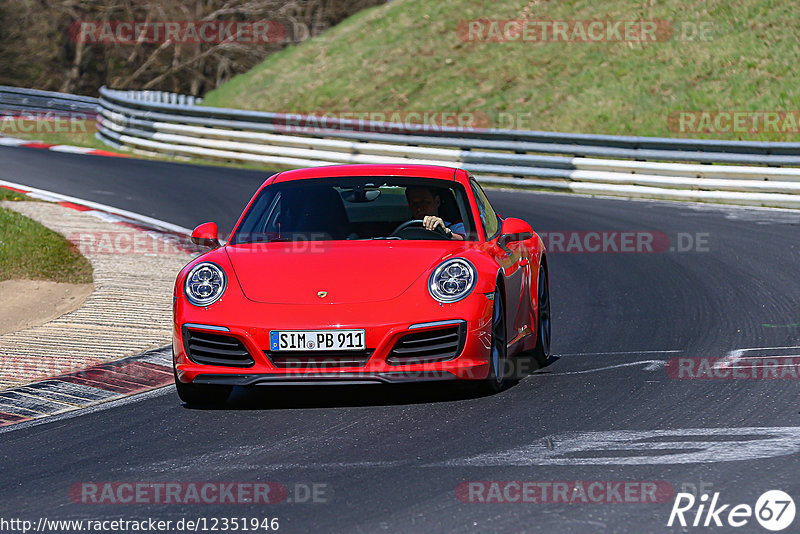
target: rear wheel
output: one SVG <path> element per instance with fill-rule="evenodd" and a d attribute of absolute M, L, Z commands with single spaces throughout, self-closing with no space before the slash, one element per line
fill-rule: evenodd
<path fill-rule="evenodd" d="M 539 270 L 539 277 L 537 293 L 537 310 L 536 327 L 537 343 L 533 353 L 534 358 L 540 367 L 544 367 L 547 363 L 551 350 L 551 322 L 550 305 L 549 284 L 547 272 L 543 264 Z"/>
<path fill-rule="evenodd" d="M 499 285 L 495 289 L 493 296 L 492 322 L 491 337 L 491 345 L 489 363 L 489 371 L 484 383 L 484 389 L 492 393 L 502 391 L 510 385 L 511 380 L 508 375 L 507 362 L 507 345 L 505 308 L 503 295 Z"/>
<path fill-rule="evenodd" d="M 180 382 L 177 377 L 177 373 L 173 369 L 174 373 L 175 384 L 178 395 L 183 402 L 192 405 L 203 405 L 205 406 L 223 404 L 227 399 L 232 391 L 232 386 L 208 385 L 188 384 Z"/>

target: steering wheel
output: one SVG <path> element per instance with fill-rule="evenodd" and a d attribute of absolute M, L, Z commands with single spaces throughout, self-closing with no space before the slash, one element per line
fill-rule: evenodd
<path fill-rule="evenodd" d="M 400 224 L 390 235 L 395 235 L 407 228 L 415 226 L 419 226 L 424 228 L 424 221 L 420 219 L 413 219 Z M 432 231 L 439 234 L 445 238 L 450 239 L 442 226 L 436 226 Z"/>

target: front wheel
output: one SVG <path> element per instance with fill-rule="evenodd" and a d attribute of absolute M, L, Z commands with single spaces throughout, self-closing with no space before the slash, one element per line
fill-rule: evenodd
<path fill-rule="evenodd" d="M 482 388 L 490 393 L 500 392 L 508 387 L 511 382 L 507 367 L 507 347 L 506 322 L 504 298 L 499 285 L 495 289 L 493 296 L 491 344 L 489 363 L 489 371 Z"/>
<path fill-rule="evenodd" d="M 537 343 L 533 352 L 533 356 L 540 368 L 546 365 L 551 352 L 551 322 L 550 303 L 549 284 L 547 272 L 544 265 L 540 265 L 539 271 L 537 297 L 536 329 Z"/>
<path fill-rule="evenodd" d="M 176 389 L 180 399 L 187 404 L 192 405 L 199 405 L 206 406 L 222 404 L 227 400 L 232 390 L 232 386 L 208 385 L 188 384 L 180 382 L 174 369 L 173 368 Z"/>

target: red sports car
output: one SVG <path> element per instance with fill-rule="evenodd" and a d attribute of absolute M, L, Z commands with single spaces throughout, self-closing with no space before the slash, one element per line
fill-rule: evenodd
<path fill-rule="evenodd" d="M 246 207 L 225 246 L 220 246 L 215 223 L 206 223 L 193 230 L 192 242 L 213 248 L 188 264 L 177 277 L 174 293 L 173 349 L 176 387 L 181 400 L 190 403 L 223 403 L 234 386 L 310 384 L 396 383 L 435 380 L 479 380 L 489 391 L 499 391 L 511 383 L 509 359 L 526 351 L 543 364 L 550 351 L 550 309 L 547 265 L 543 243 L 526 221 L 498 217 L 476 180 L 462 169 L 414 165 L 343 165 L 280 172 L 266 180 Z"/>

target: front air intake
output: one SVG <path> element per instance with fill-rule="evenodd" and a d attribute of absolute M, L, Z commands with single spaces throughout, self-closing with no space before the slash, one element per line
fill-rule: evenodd
<path fill-rule="evenodd" d="M 263 351 L 275 367 L 286 369 L 333 368 L 360 367 L 365 366 L 373 352 L 373 348 L 359 351 L 295 351 L 291 352 L 275 351 Z"/>
<path fill-rule="evenodd" d="M 386 359 L 388 365 L 404 365 L 447 361 L 456 358 L 463 348 L 466 330 L 466 326 L 464 322 L 460 325 L 434 329 L 405 335 L 396 342 Z"/>
<path fill-rule="evenodd" d="M 186 353 L 190 360 L 198 364 L 240 367 L 249 367 L 253 365 L 254 361 L 247 349 L 239 339 L 229 335 L 205 332 L 183 328 L 183 334 L 184 346 Z"/>

